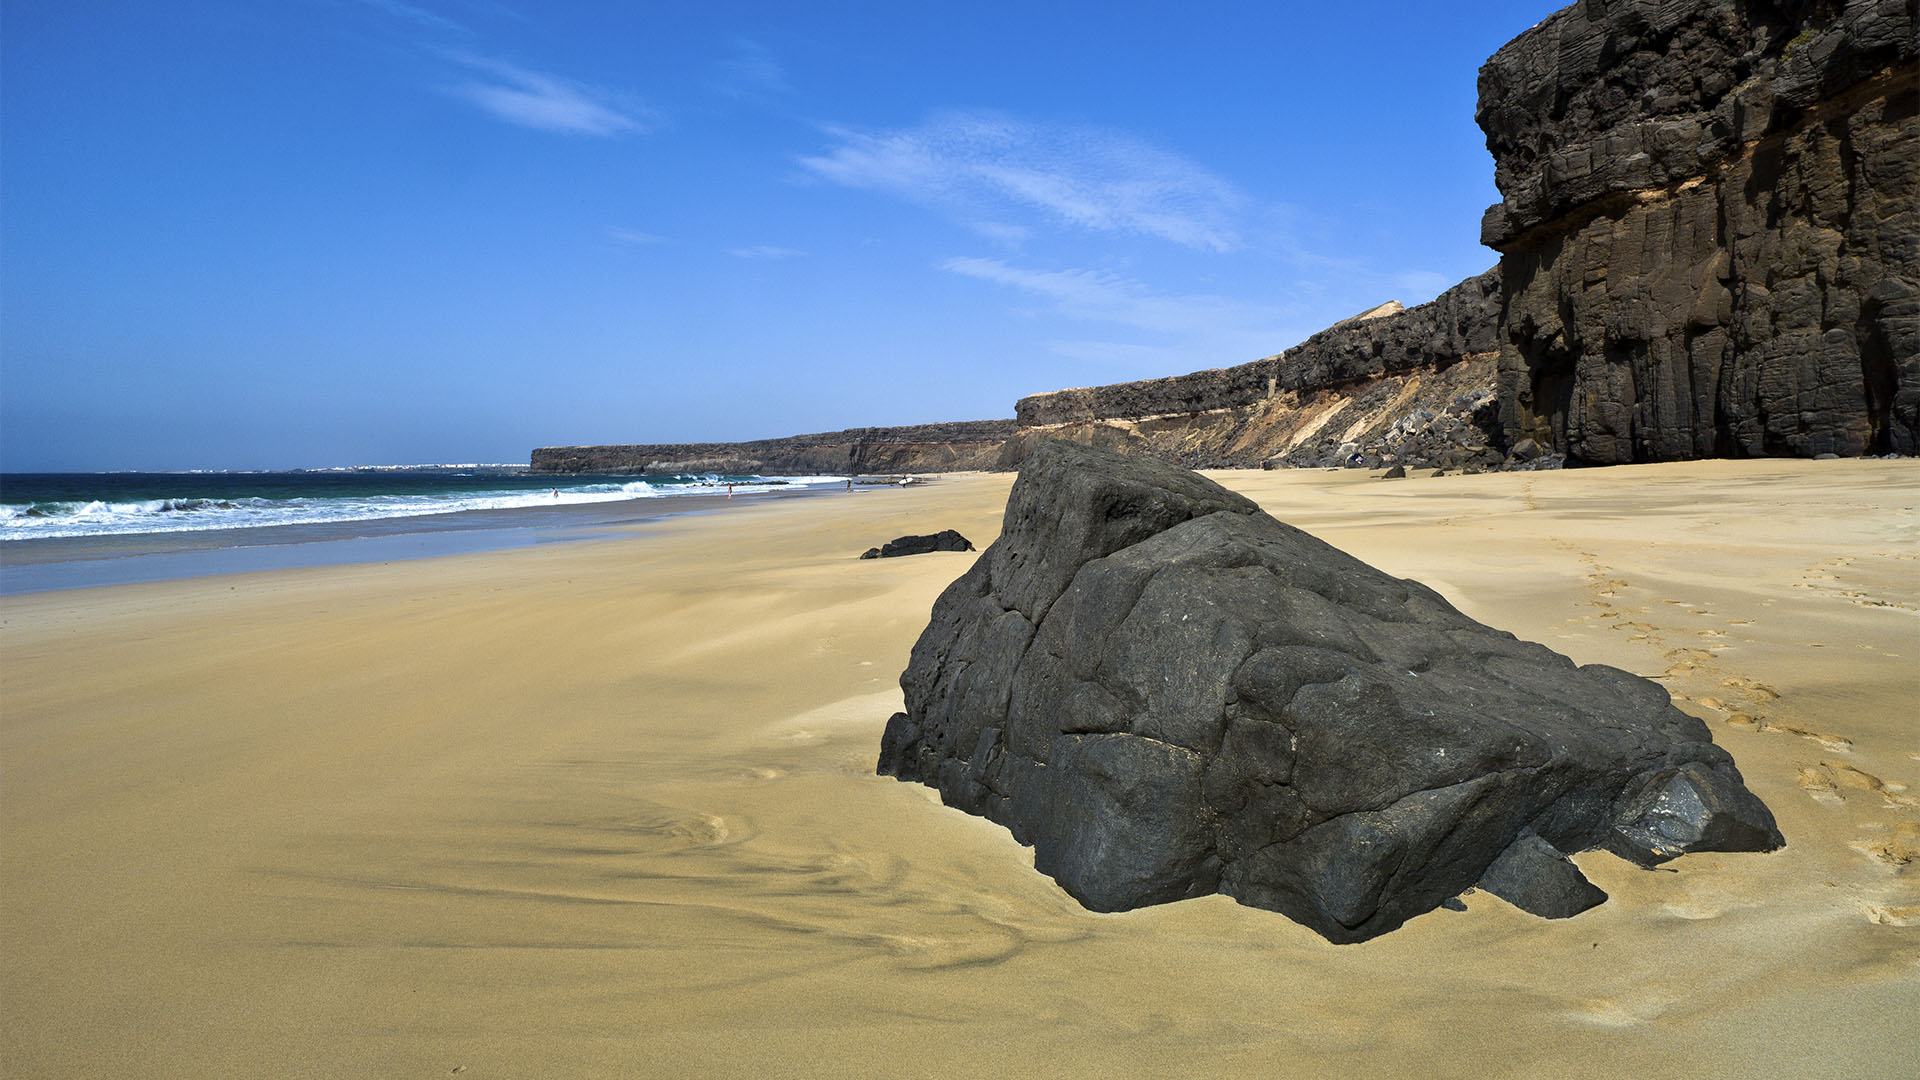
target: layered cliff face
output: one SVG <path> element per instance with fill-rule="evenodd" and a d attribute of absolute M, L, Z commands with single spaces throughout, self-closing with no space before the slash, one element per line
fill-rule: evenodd
<path fill-rule="evenodd" d="M 1396 304 L 1383 305 L 1322 331 L 1284 353 L 1238 366 L 1164 378 L 1038 394 L 1023 398 L 1016 404 L 1016 416 L 1022 429 L 1110 419 L 1140 419 L 1252 406 L 1286 391 L 1306 391 L 1392 374 L 1450 364 L 1477 354 L 1490 354 L 1498 347 L 1497 323 L 1500 306 L 1498 271 L 1491 270 L 1457 285 L 1429 303 L 1403 310 Z"/>
<path fill-rule="evenodd" d="M 1920 452 L 1920 54 L 1911 2 L 1880 0 L 1842 4 L 1778 0 L 1586 0 L 1556 13 L 1500 50 L 1481 71 L 1479 114 L 1504 199 L 1483 221 L 1483 241 L 1500 251 L 1505 321 L 1499 351 L 1501 425 L 1510 442 L 1530 436 L 1589 463 L 1612 463 L 1723 456 Z"/>
<path fill-rule="evenodd" d="M 1206 466 L 1327 465 L 1346 463 L 1356 454 L 1365 465 L 1404 463 L 1486 468 L 1504 461 L 1504 448 L 1491 405 L 1501 297 L 1498 270 L 1490 270 L 1411 310 L 1387 303 L 1331 327 L 1279 355 L 1233 367 L 1166 378 L 1032 395 L 1017 402 L 1017 419 L 864 429 L 737 443 L 610 445 L 536 448 L 530 462 L 533 472 L 613 474 L 666 473 L 807 474 L 922 473 L 1016 468 L 1039 439 L 1054 437 Z"/>
<path fill-rule="evenodd" d="M 1342 463 L 1356 453 L 1371 463 L 1392 463 L 1397 457 L 1438 465 L 1443 452 L 1451 454 L 1448 464 L 1494 464 L 1503 459 L 1485 405 L 1491 395 L 1500 306 L 1499 274 L 1492 270 L 1455 286 L 1431 302 L 1409 309 L 1387 304 L 1330 327 L 1281 354 L 1242 365 L 1165 378 L 1039 394 L 1021 399 L 1015 408 L 1022 434 L 1010 443 L 999 465 L 1014 468 L 1038 438 L 1055 437 L 1205 466 Z M 1432 428 L 1432 454 L 1414 454 L 1414 444 Z"/>
<path fill-rule="evenodd" d="M 530 467 L 533 472 L 564 474 L 743 474 L 846 475 L 882 473 L 921 473 L 992 469 L 1003 445 L 1016 432 L 1013 420 L 990 420 L 879 428 L 864 428 L 737 443 L 647 444 L 539 448 L 532 452 Z"/>

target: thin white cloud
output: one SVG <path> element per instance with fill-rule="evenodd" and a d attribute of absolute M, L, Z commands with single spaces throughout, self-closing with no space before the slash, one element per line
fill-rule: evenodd
<path fill-rule="evenodd" d="M 978 221 L 968 223 L 967 227 L 978 234 L 1009 248 L 1019 248 L 1031 235 L 1031 230 L 1025 227 L 995 221 Z"/>
<path fill-rule="evenodd" d="M 649 126 L 630 108 L 616 107 L 610 94 L 573 81 L 465 53 L 449 53 L 449 57 L 481 76 L 449 87 L 447 91 L 504 121 L 538 130 L 603 137 L 613 137 L 647 131 Z"/>
<path fill-rule="evenodd" d="M 1111 326 L 1122 340 L 1058 339 L 1046 343 L 1051 352 L 1074 359 L 1142 374 L 1166 374 L 1234 365 L 1274 354 L 1304 335 L 1291 321 L 1293 313 L 1274 304 L 1254 303 L 1220 295 L 1164 293 L 1134 279 L 1087 269 L 1041 270 L 1013 265 L 998 259 L 963 257 L 945 260 L 940 269 L 1006 287 L 1051 302 L 1053 312 L 1067 319 Z"/>
<path fill-rule="evenodd" d="M 917 127 L 873 134 L 832 127 L 827 132 L 837 143 L 822 154 L 800 158 L 801 165 L 820 177 L 851 187 L 880 191 L 916 202 L 940 206 L 964 220 L 1002 221 L 1009 211 L 1021 211 L 1081 229 L 1150 235 L 1198 250 L 1228 251 L 1243 244 L 1233 225 L 1247 200 L 1234 186 L 1185 158 L 1122 133 L 1095 128 L 1036 124 L 988 112 L 953 112 L 938 115 Z"/>
<path fill-rule="evenodd" d="M 737 258 L 748 259 L 771 260 L 792 258 L 804 255 L 801 250 L 772 245 L 757 245 L 731 249 L 727 253 Z"/>
<path fill-rule="evenodd" d="M 635 246 L 644 246 L 661 244 L 667 242 L 666 238 L 651 233 L 620 227 L 610 227 L 607 235 L 618 243 Z"/>
<path fill-rule="evenodd" d="M 1220 328 L 1272 321 L 1276 313 L 1270 308 L 1210 294 L 1159 294 L 1140 282 L 1107 273 L 1083 269 L 1051 271 L 1017 267 L 997 259 L 963 257 L 946 260 L 940 267 L 954 273 L 1007 286 L 1054 301 L 1061 313 L 1076 319 L 1104 322 L 1165 334 L 1196 334 Z"/>
<path fill-rule="evenodd" d="M 712 85 L 715 90 L 730 97 L 751 100 L 759 100 L 791 93 L 785 70 L 774 58 L 770 50 L 759 42 L 745 38 L 734 38 L 730 43 L 731 55 L 719 63 L 718 77 Z"/>
<path fill-rule="evenodd" d="M 395 0 L 360 0 L 364 5 L 393 17 L 430 29 L 463 34 L 469 33 L 468 29 L 460 23 L 415 5 Z"/>

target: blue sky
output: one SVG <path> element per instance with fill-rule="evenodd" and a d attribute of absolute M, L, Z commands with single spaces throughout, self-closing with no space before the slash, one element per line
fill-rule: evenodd
<path fill-rule="evenodd" d="M 1414 304 L 1497 261 L 1477 240 L 1480 213 L 1498 197 L 1474 113 L 1476 69 L 1496 48 L 1553 10 L 1552 3 L 1159 4 L 529 4 L 476 0 L 171 0 L 167 4 L 6 2 L 0 9 L 0 467 L 9 471 L 281 467 L 443 461 L 523 461 L 534 445 L 746 439 L 857 426 L 1008 416 L 1025 393 L 1226 366 L 1278 352 L 1328 324 L 1388 298 Z"/>

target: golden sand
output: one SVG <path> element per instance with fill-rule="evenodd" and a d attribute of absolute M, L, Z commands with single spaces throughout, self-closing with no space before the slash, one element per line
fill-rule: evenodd
<path fill-rule="evenodd" d="M 899 534 L 955 527 L 983 546 L 995 535 L 1010 477 L 964 476 L 926 487 L 777 502 L 657 523 L 629 538 L 413 562 L 232 576 L 0 599 L 0 1071 L 9 1076 L 1455 1076 L 1912 1076 L 1920 1064 L 1920 467 L 1909 461 L 1761 461 L 1388 481 L 1323 472 L 1218 473 L 1279 516 L 1389 571 L 1427 581 L 1472 616 L 1572 655 L 1659 678 L 1731 751 L 1790 842 L 1777 854 L 1694 855 L 1652 872 L 1597 852 L 1576 859 L 1612 900 L 1571 921 L 1539 921 L 1481 892 L 1370 943 L 1335 947 L 1283 917 L 1214 897 L 1112 916 L 1082 911 L 997 826 L 942 808 L 930 790 L 871 775 L 882 723 L 900 702 L 896 680 L 936 594 L 974 555 L 859 561 L 856 553 Z"/>

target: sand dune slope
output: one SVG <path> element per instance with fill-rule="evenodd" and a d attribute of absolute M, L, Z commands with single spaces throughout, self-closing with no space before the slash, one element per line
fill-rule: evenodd
<path fill-rule="evenodd" d="M 1473 616 L 1573 655 L 1657 677 L 1729 747 L 1790 841 L 1774 855 L 1701 855 L 1649 872 L 1596 852 L 1578 862 L 1613 899 L 1573 921 L 1537 921 L 1482 893 L 1365 945 L 1334 947 L 1286 919 L 1217 897 L 1112 916 L 1080 910 L 996 826 L 941 808 L 927 789 L 871 775 L 881 725 L 900 700 L 895 681 L 935 595 L 974 555 L 861 561 L 853 556 L 900 533 L 955 527 L 983 546 L 993 537 L 1010 477 L 964 476 L 925 488 L 787 501 L 658 523 L 638 537 L 429 561 L 218 578 L 0 599 L 0 1070 L 11 1076 L 949 1076 L 954 1075 L 1903 1076 L 1920 1060 L 1920 541 L 1920 469 L 1908 461 L 1710 463 L 1390 482 L 1322 472 L 1220 474 L 1278 515 L 1386 569 L 1429 582 Z"/>

